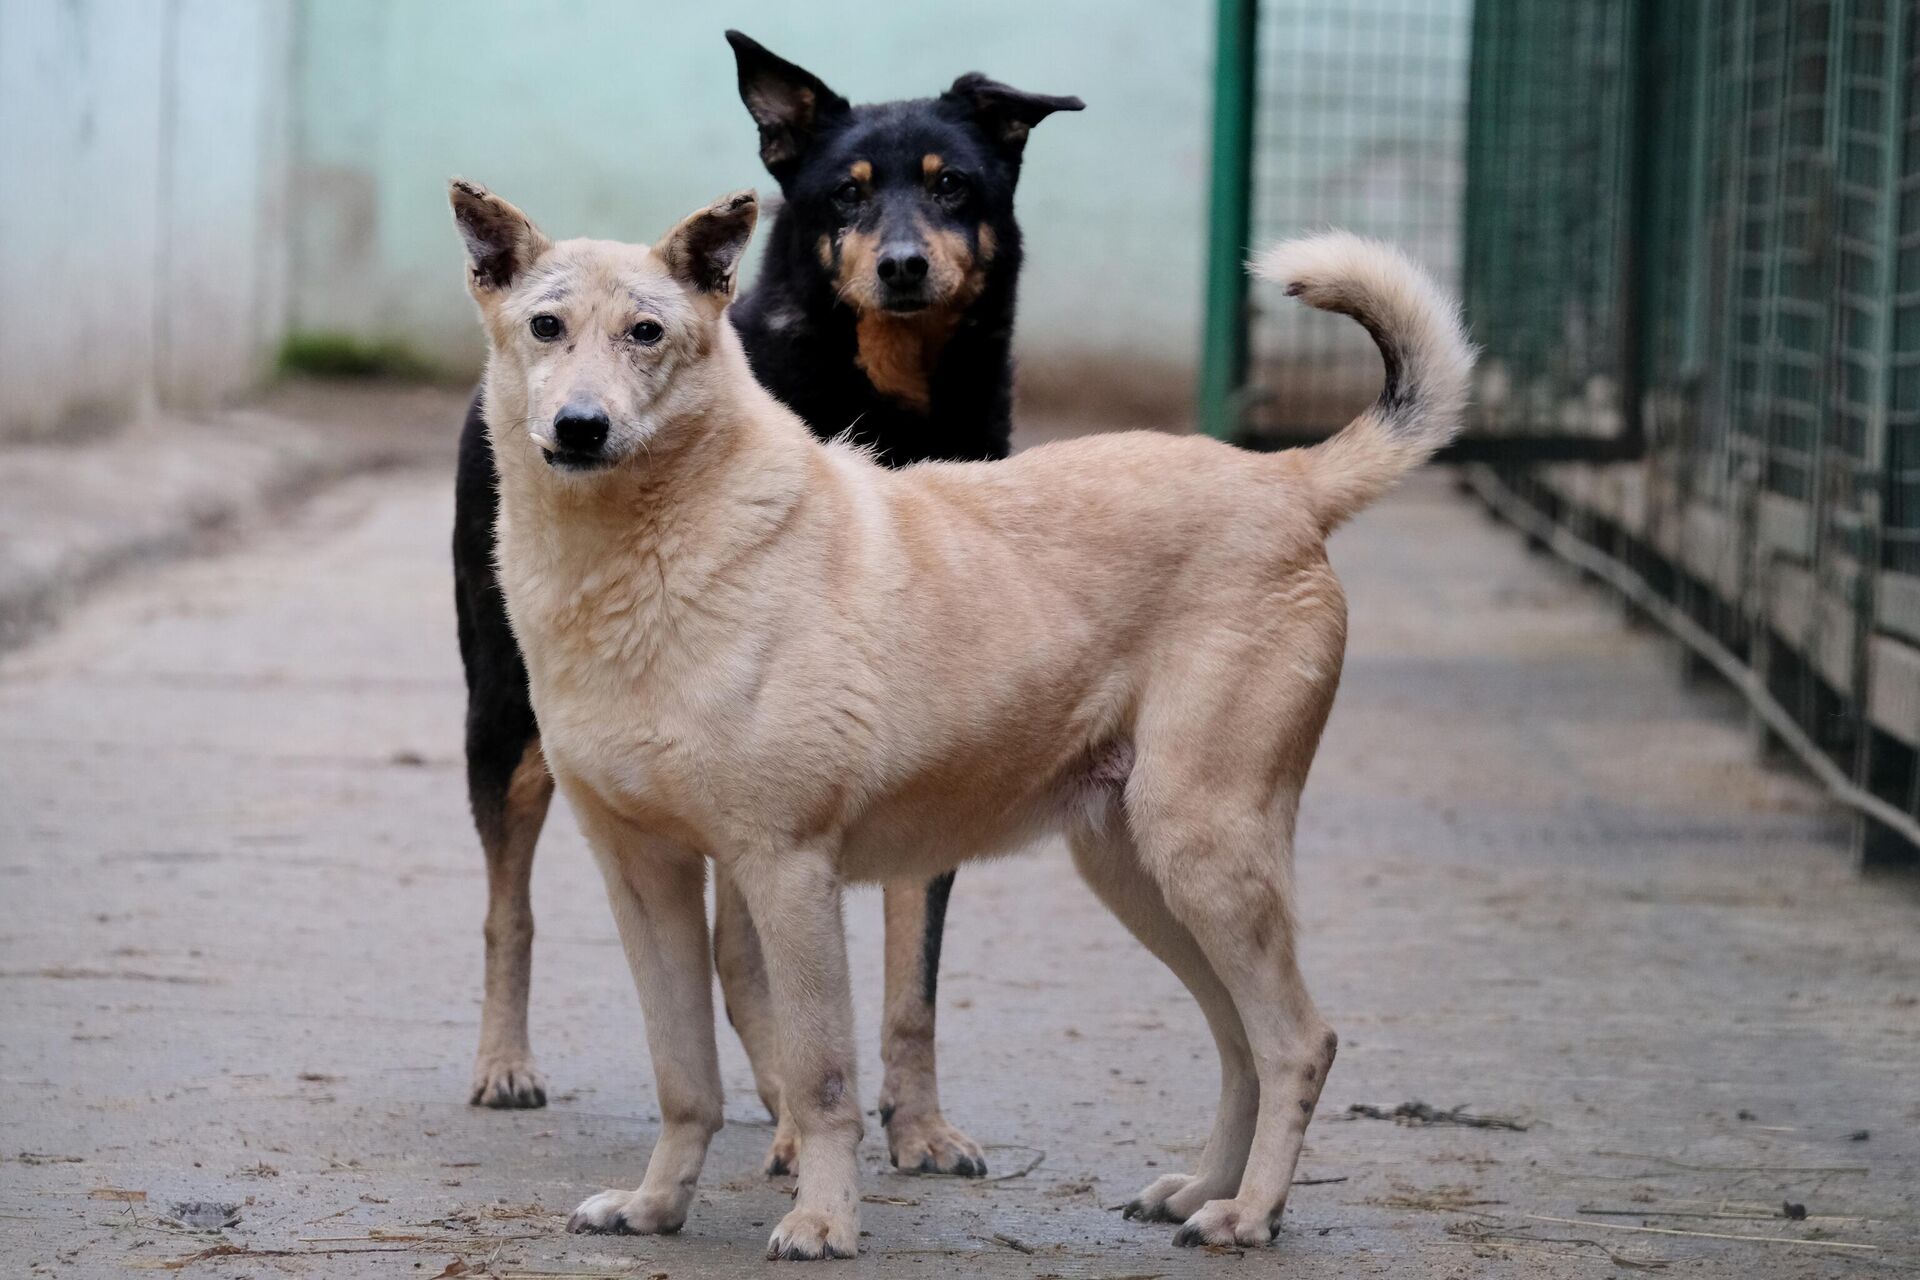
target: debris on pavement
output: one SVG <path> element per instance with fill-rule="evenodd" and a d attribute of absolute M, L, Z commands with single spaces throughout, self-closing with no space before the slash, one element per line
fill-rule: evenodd
<path fill-rule="evenodd" d="M 1531 1126 L 1527 1123 L 1508 1116 L 1470 1114 L 1464 1104 L 1446 1111 L 1414 1099 L 1391 1108 L 1359 1103 L 1350 1105 L 1346 1113 L 1347 1118 L 1366 1118 L 1391 1121 L 1412 1126 L 1445 1125 L 1524 1132 Z"/>
<path fill-rule="evenodd" d="M 166 1220 L 181 1227 L 193 1230 L 218 1230 L 238 1225 L 241 1219 L 240 1206 L 236 1204 L 208 1201 L 184 1201 L 171 1204 Z"/>

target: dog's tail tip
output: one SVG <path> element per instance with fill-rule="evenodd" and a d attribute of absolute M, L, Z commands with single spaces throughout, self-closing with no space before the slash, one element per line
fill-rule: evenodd
<path fill-rule="evenodd" d="M 1346 231 L 1330 230 L 1274 244 L 1257 254 L 1248 265 L 1257 277 L 1281 285 L 1286 293 L 1315 308 L 1350 316 L 1366 328 L 1380 350 L 1385 377 L 1380 398 L 1337 435 L 1311 451 L 1310 465 L 1322 497 L 1323 523 L 1332 529 L 1377 497 L 1405 473 L 1452 440 L 1461 426 L 1475 353 L 1466 336 L 1456 301 L 1425 271 L 1396 247 Z"/>

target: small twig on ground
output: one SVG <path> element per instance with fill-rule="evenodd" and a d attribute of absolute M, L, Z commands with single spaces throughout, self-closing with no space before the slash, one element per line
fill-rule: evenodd
<path fill-rule="evenodd" d="M 1664 1270 L 1669 1264 L 1667 1260 L 1624 1254 L 1597 1240 L 1571 1237 L 1543 1237 L 1524 1232 L 1508 1232 L 1491 1229 L 1482 1223 L 1469 1221 L 1448 1228 L 1448 1232 L 1467 1243 L 1476 1244 L 1486 1243 L 1498 1247 L 1509 1247 L 1509 1242 L 1527 1245 L 1559 1244 L 1589 1247 L 1600 1251 L 1611 1264 L 1627 1269 L 1646 1270 Z"/>
<path fill-rule="evenodd" d="M 125 1265 L 137 1269 L 178 1271 L 199 1262 L 217 1258 L 236 1257 L 277 1258 L 347 1254 L 388 1253 L 405 1253 L 411 1251 L 405 1247 L 343 1247 L 308 1249 L 259 1249 L 248 1246 L 228 1243 L 214 1246 L 191 1254 L 169 1259 L 126 1259 Z"/>
<path fill-rule="evenodd" d="M 1034 1247 L 1016 1238 L 999 1233 L 994 1233 L 991 1237 L 992 1241 L 1025 1255 L 1033 1255 L 1037 1252 Z"/>
<path fill-rule="evenodd" d="M 1808 1174 L 1844 1174 L 1865 1176 L 1871 1172 L 1868 1166 L 1729 1165 L 1704 1165 L 1687 1163 L 1668 1157 L 1645 1153 L 1598 1149 L 1592 1154 L 1604 1157 L 1643 1160 L 1690 1172 L 1754 1172 Z"/>
<path fill-rule="evenodd" d="M 1606 1208 L 1595 1206 L 1581 1206 L 1575 1211 L 1583 1215 L 1603 1217 L 1660 1217 L 1698 1219 L 1755 1221 L 1779 1221 L 1783 1215 L 1778 1211 L 1723 1211 L 1641 1208 Z M 1803 1219 L 1811 1223 L 1828 1222 L 1859 1222 L 1871 1220 L 1860 1216 L 1810 1215 Z"/>
<path fill-rule="evenodd" d="M 1342 1183 L 1349 1181 L 1350 1175 L 1320 1178 L 1299 1178 L 1292 1181 L 1291 1186 L 1312 1186 Z"/>
<path fill-rule="evenodd" d="M 1785 1246 L 1879 1252 L 1881 1247 L 1873 1244 L 1779 1236 L 1744 1235 L 1591 1221 L 1522 1213 L 1517 1216 L 1539 1221 L 1617 1231 L 1746 1242 Z"/>
<path fill-rule="evenodd" d="M 1008 1150 L 1031 1151 L 1036 1154 L 1025 1166 L 1013 1172 L 980 1179 L 986 1183 L 992 1183 L 1020 1178 L 1034 1171 L 1044 1162 L 1048 1152 L 1042 1149 L 1019 1146 L 988 1146 L 985 1150 Z"/>
<path fill-rule="evenodd" d="M 1464 1104 L 1444 1111 L 1414 1099 L 1391 1108 L 1359 1103 L 1350 1105 L 1346 1114 L 1349 1118 L 1367 1118 L 1402 1122 L 1412 1125 L 1446 1125 L 1525 1132 L 1530 1126 L 1526 1123 L 1507 1116 L 1469 1114 Z"/>

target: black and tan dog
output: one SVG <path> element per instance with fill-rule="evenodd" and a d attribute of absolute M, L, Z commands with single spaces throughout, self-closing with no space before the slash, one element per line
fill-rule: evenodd
<path fill-rule="evenodd" d="M 1012 204 L 1028 131 L 1054 111 L 1082 109 L 1079 99 L 1029 94 L 969 73 L 936 98 L 853 107 L 817 77 L 731 31 L 742 100 L 759 128 L 761 157 L 785 195 L 757 283 L 729 312 L 756 377 L 823 438 L 850 437 L 894 467 L 922 460 L 986 460 L 1007 456 L 1010 436 L 1011 341 L 1022 246 Z M 461 440 L 453 547 L 461 650 L 468 682 L 467 752 L 470 799 L 489 870 L 484 1009 L 471 1101 L 495 1107 L 541 1107 L 546 1093 L 528 1039 L 527 1010 L 533 925 L 528 887 L 534 851 L 554 788 L 544 761 L 523 658 L 508 621 L 496 572 L 497 476 L 483 397 L 475 396 Z M 882 1111 L 894 1163 L 905 1169 L 979 1176 L 987 1170 L 980 1148 L 940 1114 L 934 1051 L 935 985 L 951 874 L 886 885 Z M 795 1163 L 790 1111 L 782 1106 L 759 945 L 737 890 L 723 876 L 718 883 L 714 953 L 731 1017 L 748 1051 L 761 1097 L 780 1119 L 767 1170 L 782 1173 Z M 550 450 L 557 464 L 598 451 L 607 424 L 585 412 L 556 426 Z"/>

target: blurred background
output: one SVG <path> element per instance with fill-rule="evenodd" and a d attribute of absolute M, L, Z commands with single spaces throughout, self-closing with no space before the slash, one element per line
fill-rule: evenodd
<path fill-rule="evenodd" d="M 1470 324 L 1487 349 L 1469 458 L 1503 465 L 1502 490 L 1620 564 L 1692 625 L 1787 737 L 1869 821 L 1862 843 L 1920 837 L 1920 259 L 1914 16 L 1904 0 L 1712 0 L 1680 8 L 1623 0 L 1544 6 L 1489 0 L 981 3 L 949 16 L 908 5 L 407 3 L 373 0 L 16 0 L 0 17 L 0 439 L 72 441 L 115 431 L 145 416 L 228 405 L 285 376 L 361 374 L 459 384 L 475 377 L 481 352 L 441 185 L 457 173 L 506 191 L 555 232 L 646 239 L 715 192 L 765 182 L 719 30 L 735 24 L 860 99 L 924 95 L 968 67 L 1037 91 L 1080 94 L 1091 109 L 1038 130 L 1018 201 L 1030 248 L 1018 328 L 1022 418 L 1100 426 L 1190 426 L 1264 446 L 1312 438 L 1344 421 L 1373 393 L 1378 360 L 1353 327 L 1250 289 L 1241 266 L 1248 247 L 1310 226 L 1342 225 L 1398 242 L 1467 295 Z"/>
<path fill-rule="evenodd" d="M 756 1254 L 766 1183 L 716 1180 L 691 1253 L 583 1260 L 549 1219 L 627 1165 L 653 1126 L 629 992 L 592 868 L 565 818 L 551 822 L 537 876 L 536 1038 L 554 1111 L 477 1117 L 462 1105 L 477 1012 L 482 872 L 462 793 L 459 680 L 446 557 L 453 441 L 483 353 L 444 190 L 453 174 L 493 186 L 552 232 L 647 240 L 714 195 L 746 185 L 771 193 L 721 31 L 736 26 L 858 102 L 935 94 L 965 70 L 1087 103 L 1035 129 L 1019 187 L 1018 443 L 1125 427 L 1202 432 L 1262 451 L 1322 439 L 1376 394 L 1382 370 L 1365 334 L 1246 278 L 1249 250 L 1300 230 L 1339 225 L 1399 243 L 1460 295 L 1482 355 L 1466 434 L 1436 468 L 1331 544 L 1353 602 L 1353 652 L 1301 822 L 1307 965 L 1344 1045 L 1281 1243 L 1294 1274 L 1348 1276 L 1361 1249 L 1397 1275 L 1589 1274 L 1595 1262 L 1729 1276 L 1912 1274 L 1920 1261 L 1920 1115 L 1911 1090 L 1920 1029 L 1920 29 L 1915 0 L 973 0 L 960 4 L 769 0 L 0 0 L 0 912 L 0 989 L 11 994 L 0 1075 L 34 1105 L 0 1170 L 0 1218 L 27 1223 L 17 1255 L 77 1274 L 214 1261 L 140 1211 L 136 1193 L 249 1198 L 231 1245 L 303 1275 L 365 1275 L 341 1239 L 507 1275 L 649 1274 L 665 1258 L 731 1276 Z M 1173 1087 L 1205 1033 L 1185 999 L 1052 860 L 962 873 L 941 996 L 948 1109 L 1016 1179 L 949 1195 L 882 1169 L 867 1270 L 922 1237 L 973 1274 L 1113 1273 L 1113 1202 L 1198 1149 L 1209 1089 Z M 711 1167 L 748 1170 L 764 1144 L 740 1059 L 728 1048 L 729 1123 Z M 1517 1126 L 1327 1124 L 1426 1098 L 1516 1120 Z M 851 914 L 864 1029 L 878 1000 L 877 922 L 870 900 Z M 1174 1275 L 1206 1264 L 1154 1237 L 1117 1269 Z"/>
<path fill-rule="evenodd" d="M 353 360 L 468 379 L 483 354 L 445 201 L 445 179 L 464 175 L 506 193 L 554 233 L 647 240 L 714 195 L 748 185 L 770 190 L 721 31 L 735 25 L 859 101 L 931 96 L 969 68 L 1037 92 L 1080 94 L 1096 109 L 1038 130 L 1019 196 L 1031 250 L 1019 330 L 1030 386 L 1055 397 L 1073 383 L 1106 387 L 1120 409 L 1148 417 L 1185 415 L 1199 343 L 1213 54 L 1207 5 L 1129 0 L 1031 5 L 991 0 L 937 21 L 915 5 L 738 3 L 667 5 L 598 0 L 574 4 L 358 0 L 27 0 L 0 11 L 0 116 L 34 126 L 7 129 L 0 167 L 18 176 L 1 194 L 5 314 L 38 316 L 0 344 L 0 433 L 45 435 L 127 415 L 146 403 L 213 405 L 282 370 L 321 370 Z"/>

